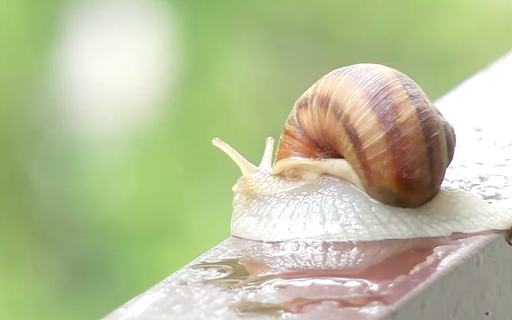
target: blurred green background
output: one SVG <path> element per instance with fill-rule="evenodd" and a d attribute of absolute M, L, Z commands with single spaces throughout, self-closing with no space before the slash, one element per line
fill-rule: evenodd
<path fill-rule="evenodd" d="M 0 319 L 98 319 L 184 265 L 228 236 L 232 197 L 231 188 L 241 173 L 226 155 L 211 145 L 211 138 L 218 135 L 252 161 L 259 161 L 267 134 L 277 138 L 294 101 L 321 76 L 337 67 L 358 62 L 372 62 L 390 65 L 414 78 L 434 100 L 512 48 L 512 1 L 431 1 L 300 1 L 294 0 L 226 1 L 149 1 L 57 1 L 1 0 L 0 5 L 0 230 Z"/>

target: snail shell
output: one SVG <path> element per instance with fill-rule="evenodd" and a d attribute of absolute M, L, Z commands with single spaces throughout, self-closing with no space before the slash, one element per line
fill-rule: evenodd
<path fill-rule="evenodd" d="M 447 236 L 457 233 L 471 233 L 492 230 L 504 230 L 512 228 L 512 212 L 494 207 L 466 191 L 441 187 L 445 172 L 453 157 L 456 139 L 453 128 L 432 104 L 418 85 L 405 75 L 389 67 L 373 64 L 358 64 L 331 71 L 308 89 L 297 101 L 287 120 L 279 141 L 275 162 L 272 167 L 273 139 L 267 138 L 264 154 L 259 166 L 253 165 L 227 144 L 215 137 L 213 143 L 231 157 L 242 171 L 242 176 L 233 187 L 234 194 L 231 233 L 235 236 L 252 240 L 273 241 L 308 239 L 327 241 L 362 241 Z"/>
<path fill-rule="evenodd" d="M 299 98 L 287 120 L 278 145 L 274 173 L 293 170 L 292 175 L 297 175 L 298 168 L 328 173 L 322 167 L 322 161 L 314 162 L 300 161 L 304 159 L 337 159 L 344 158 L 353 169 L 358 179 L 357 183 L 372 197 L 377 201 L 394 206 L 405 207 L 418 207 L 432 199 L 438 192 L 447 168 L 453 157 L 455 145 L 455 135 L 454 130 L 415 82 L 399 71 L 381 65 L 369 64 L 357 64 L 332 71 L 320 79 Z"/>

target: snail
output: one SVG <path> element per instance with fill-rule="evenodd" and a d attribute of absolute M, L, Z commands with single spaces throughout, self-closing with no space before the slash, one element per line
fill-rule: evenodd
<path fill-rule="evenodd" d="M 280 241 L 305 239 L 327 241 L 367 241 L 449 236 L 456 233 L 474 233 L 492 230 L 506 230 L 512 228 L 512 211 L 495 207 L 466 191 L 442 186 L 446 171 L 454 156 L 456 136 L 453 128 L 416 83 L 406 75 L 388 66 L 368 63 L 361 63 L 336 69 L 323 76 L 296 101 L 282 131 L 273 163 L 274 139 L 268 136 L 260 166 L 253 165 L 229 145 L 216 137 L 211 143 L 226 153 L 240 168 L 242 175 L 233 187 L 234 192 L 231 235 L 245 239 L 263 241 Z"/>

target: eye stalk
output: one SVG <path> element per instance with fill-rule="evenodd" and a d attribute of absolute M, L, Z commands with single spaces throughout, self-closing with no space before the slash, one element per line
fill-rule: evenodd
<path fill-rule="evenodd" d="M 274 146 L 274 139 L 271 137 L 267 137 L 264 152 L 259 167 L 256 166 L 249 161 L 245 158 L 232 147 L 227 143 L 223 141 L 220 138 L 216 137 L 212 140 L 212 144 L 220 149 L 230 157 L 237 165 L 240 169 L 243 176 L 248 178 L 260 169 L 264 169 L 271 170 L 272 166 L 272 161 L 273 157 L 272 154 Z"/>
<path fill-rule="evenodd" d="M 270 136 L 266 138 L 266 142 L 263 156 L 260 164 L 260 168 L 265 168 L 270 170 L 272 167 L 272 162 L 273 158 L 272 154 L 274 147 L 274 139 Z"/>

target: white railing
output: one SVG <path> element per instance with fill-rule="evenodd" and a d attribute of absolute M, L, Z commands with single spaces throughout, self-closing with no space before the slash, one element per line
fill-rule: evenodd
<path fill-rule="evenodd" d="M 512 319 L 512 248 L 503 235 L 491 234 L 454 241 L 449 244 L 415 247 L 402 251 L 399 256 L 386 256 L 390 247 L 378 250 L 352 244 L 334 244 L 310 245 L 303 243 L 263 244 L 232 238 L 227 239 L 175 273 L 106 316 L 105 320 L 128 319 L 146 320 L 155 319 L 241 319 L 273 319 L 277 318 L 302 319 L 391 319 L 396 320 L 429 319 L 490 319 L 503 320 Z M 454 160 L 447 174 L 447 184 L 463 188 L 500 207 L 512 208 L 512 52 L 460 85 L 441 99 L 436 104 L 448 120 L 454 125 L 457 135 L 457 147 Z M 381 264 L 364 271 L 373 280 L 366 282 L 357 279 L 350 281 L 333 267 L 348 259 L 360 263 L 369 257 L 375 260 L 382 255 Z"/>

